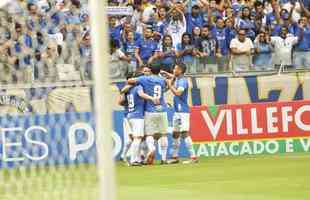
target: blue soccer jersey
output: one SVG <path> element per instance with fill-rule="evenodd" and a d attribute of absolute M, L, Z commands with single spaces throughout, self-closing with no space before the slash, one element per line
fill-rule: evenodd
<path fill-rule="evenodd" d="M 164 93 L 166 86 L 166 84 L 165 79 L 159 76 L 153 75 L 149 76 L 142 76 L 137 78 L 137 83 L 141 85 L 142 85 L 144 92 L 150 96 L 161 99 L 160 100 L 160 105 L 156 105 L 151 101 L 146 101 L 145 107 L 145 111 L 148 112 L 162 112 L 166 111 L 166 104 L 164 98 Z"/>
<path fill-rule="evenodd" d="M 138 85 L 131 88 L 126 95 L 126 97 L 128 104 L 128 111 L 127 118 L 130 119 L 142 119 L 144 116 L 144 110 L 145 102 L 139 95 L 139 91 L 141 91 L 143 90 L 142 86 Z"/>
<path fill-rule="evenodd" d="M 128 106 L 126 104 L 124 107 L 124 117 L 127 118 L 128 114 Z"/>
<path fill-rule="evenodd" d="M 175 95 L 173 99 L 175 112 L 189 113 L 187 112 L 189 112 L 188 97 L 188 82 L 186 78 L 185 77 L 181 77 L 176 79 L 175 84 L 176 89 L 182 88 L 183 89 L 183 93 L 179 96 L 177 96 Z"/>

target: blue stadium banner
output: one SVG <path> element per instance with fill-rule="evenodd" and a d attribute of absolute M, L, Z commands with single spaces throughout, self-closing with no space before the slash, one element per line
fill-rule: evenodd
<path fill-rule="evenodd" d="M 22 166 L 24 167 L 38 165 L 42 166 L 55 165 L 67 165 L 87 163 L 91 164 L 96 163 L 95 126 L 95 122 L 92 113 L 88 112 L 81 113 L 73 112 L 68 112 L 61 114 L 35 115 L 15 116 L 4 116 L 0 117 L 0 125 L 1 129 L 0 136 L 0 168 L 14 168 Z M 124 137 L 122 124 L 124 115 L 122 111 L 115 111 L 113 114 L 113 129 L 112 136 L 114 143 L 113 155 L 117 161 L 123 149 L 124 143 Z M 180 153 L 182 157 L 187 155 L 185 145 L 182 142 Z M 168 114 L 170 126 L 169 132 L 171 133 L 172 110 L 169 110 Z M 170 146 L 172 141 L 171 134 L 169 134 L 169 140 Z M 159 151 L 156 155 L 159 156 Z"/>
<path fill-rule="evenodd" d="M 96 161 L 95 137 L 94 120 L 91 113 L 73 113 L 68 112 L 63 114 L 36 115 L 22 116 L 4 116 L 0 117 L 1 134 L 0 141 L 0 168 L 13 168 L 21 166 L 42 165 L 63 165 L 85 163 L 95 163 Z"/>

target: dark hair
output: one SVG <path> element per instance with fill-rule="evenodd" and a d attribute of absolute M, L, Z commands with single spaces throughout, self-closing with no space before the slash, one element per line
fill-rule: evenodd
<path fill-rule="evenodd" d="M 201 29 L 206 28 L 209 30 L 210 30 L 209 25 L 208 24 L 204 24 L 201 28 Z"/>
<path fill-rule="evenodd" d="M 182 46 L 184 45 L 183 40 L 184 37 L 187 36 L 188 36 L 190 40 L 190 45 L 192 42 L 192 38 L 191 34 L 186 32 L 187 33 L 183 33 L 182 36 L 181 42 Z"/>
<path fill-rule="evenodd" d="M 177 66 L 180 68 L 181 68 L 182 74 L 184 74 L 185 73 L 187 69 L 186 65 L 182 62 L 178 62 L 174 65 Z"/>
<path fill-rule="evenodd" d="M 153 29 L 151 25 L 147 25 L 145 28 L 145 30 L 151 30 L 152 33 L 153 31 Z"/>
<path fill-rule="evenodd" d="M 301 16 L 299 20 L 298 19 L 298 24 L 300 24 L 300 22 L 304 19 L 301 19 L 307 17 L 302 15 Z"/>
<path fill-rule="evenodd" d="M 224 19 L 223 18 L 218 16 L 217 18 L 216 16 L 216 23 L 221 20 L 224 21 Z"/>
<path fill-rule="evenodd" d="M 200 9 L 200 7 L 196 4 L 197 5 L 193 5 L 192 8 L 193 9 Z"/>
<path fill-rule="evenodd" d="M 127 80 L 134 77 L 134 72 L 128 72 L 126 75 L 126 80 Z"/>
<path fill-rule="evenodd" d="M 16 22 L 15 25 L 15 29 L 20 28 L 22 28 L 22 25 L 20 23 Z"/>
<path fill-rule="evenodd" d="M 28 11 L 30 11 L 31 6 L 35 6 L 36 5 L 32 3 L 28 3 L 27 6 Z"/>
<path fill-rule="evenodd" d="M 43 34 L 41 32 L 37 32 L 36 35 L 38 37 L 43 37 Z"/>
<path fill-rule="evenodd" d="M 250 19 L 251 15 L 251 9 L 248 7 L 246 6 L 242 8 L 242 14 L 241 18 L 244 19 Z M 249 15 L 248 16 L 244 16 L 244 10 L 246 10 L 246 8 L 249 12 Z"/>
<path fill-rule="evenodd" d="M 35 51 L 35 59 L 38 61 L 42 60 L 41 59 L 41 53 L 37 48 Z"/>
<path fill-rule="evenodd" d="M 157 10 L 158 16 L 159 14 L 159 10 L 163 9 L 167 12 L 169 10 L 167 6 L 159 6 L 159 8 Z"/>
<path fill-rule="evenodd" d="M 109 46 L 110 48 L 110 53 L 112 54 L 115 50 L 116 49 L 118 48 L 118 41 L 116 40 L 111 39 L 110 42 Z"/>
<path fill-rule="evenodd" d="M 152 74 L 158 75 L 159 74 L 161 69 L 160 66 L 161 65 L 158 65 L 154 64 L 150 66 L 150 71 L 151 69 Z"/>
<path fill-rule="evenodd" d="M 263 6 L 263 3 L 260 1 L 255 1 L 254 6 L 256 8 L 260 6 Z"/>
<path fill-rule="evenodd" d="M 141 3 L 141 0 L 134 0 L 134 5 L 141 5 L 142 1 Z"/>
<path fill-rule="evenodd" d="M 76 8 L 80 8 L 81 6 L 81 4 L 79 0 L 71 0 L 72 6 L 73 4 Z"/>
<path fill-rule="evenodd" d="M 164 48 L 165 47 L 165 43 L 164 42 L 166 38 L 170 38 L 172 43 L 172 47 L 173 45 L 173 39 L 171 35 L 164 35 L 162 39 L 162 47 Z"/>

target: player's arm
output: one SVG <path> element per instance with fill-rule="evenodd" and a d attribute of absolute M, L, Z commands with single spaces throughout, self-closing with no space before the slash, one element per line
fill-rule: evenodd
<path fill-rule="evenodd" d="M 166 78 L 165 81 L 166 84 L 165 85 L 164 92 L 170 91 L 168 90 L 170 89 L 168 85 L 170 83 L 168 82 L 174 79 L 170 79 Z"/>
<path fill-rule="evenodd" d="M 133 85 L 137 84 L 137 79 L 135 78 L 131 78 L 127 80 L 127 84 L 129 85 Z"/>
<path fill-rule="evenodd" d="M 151 96 L 145 93 L 144 93 L 143 89 L 141 89 L 138 91 L 138 95 L 142 98 L 146 100 L 151 101 L 155 104 L 158 105 L 156 104 L 160 104 L 160 100 L 157 98 Z"/>
<path fill-rule="evenodd" d="M 133 85 L 130 85 L 129 84 L 125 85 L 121 90 L 120 93 L 123 94 L 127 93 L 129 90 L 129 89 L 133 87 Z"/>
<path fill-rule="evenodd" d="M 163 70 L 161 70 L 160 73 L 169 79 L 173 79 L 174 77 L 174 75 L 173 74 Z"/>
<path fill-rule="evenodd" d="M 125 95 L 119 95 L 118 100 L 118 104 L 121 106 L 125 106 L 126 102 Z"/>
<path fill-rule="evenodd" d="M 143 64 L 143 62 L 140 56 L 140 48 L 136 48 L 135 51 L 135 58 L 137 59 L 139 66 L 142 66 Z"/>
<path fill-rule="evenodd" d="M 172 81 L 168 81 L 168 86 L 169 88 L 175 96 L 181 96 L 183 93 L 185 89 L 183 88 L 185 87 L 179 87 L 177 88 L 173 85 Z"/>

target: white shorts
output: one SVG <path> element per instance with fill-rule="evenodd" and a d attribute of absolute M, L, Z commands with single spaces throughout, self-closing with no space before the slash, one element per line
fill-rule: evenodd
<path fill-rule="evenodd" d="M 190 114 L 188 113 L 176 113 L 178 112 L 174 113 L 173 120 L 173 131 L 178 132 L 182 132 L 189 131 L 190 123 Z"/>
<path fill-rule="evenodd" d="M 135 137 L 143 137 L 144 135 L 144 119 L 128 119 L 129 124 L 132 132 L 132 135 Z"/>
<path fill-rule="evenodd" d="M 165 112 L 153 112 L 155 113 L 146 112 L 145 115 L 145 134 L 148 135 L 153 135 L 157 133 L 162 134 L 167 134 L 168 128 L 168 120 L 167 113 Z"/>

